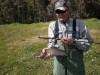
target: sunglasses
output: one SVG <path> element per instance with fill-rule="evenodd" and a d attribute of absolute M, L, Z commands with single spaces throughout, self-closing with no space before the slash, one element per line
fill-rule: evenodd
<path fill-rule="evenodd" d="M 58 14 L 62 14 L 66 12 L 66 9 L 65 11 L 61 10 L 56 10 L 55 12 Z"/>

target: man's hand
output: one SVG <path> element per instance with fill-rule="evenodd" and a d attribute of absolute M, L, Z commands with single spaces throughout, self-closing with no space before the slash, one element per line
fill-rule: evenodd
<path fill-rule="evenodd" d="M 69 38 L 61 38 L 61 42 L 63 42 L 65 44 L 69 45 L 73 45 L 74 41 L 73 39 Z"/>
<path fill-rule="evenodd" d="M 48 48 L 44 48 L 40 54 L 36 56 L 37 58 L 46 59 L 51 57 L 51 54 L 49 53 L 47 53 Z"/>

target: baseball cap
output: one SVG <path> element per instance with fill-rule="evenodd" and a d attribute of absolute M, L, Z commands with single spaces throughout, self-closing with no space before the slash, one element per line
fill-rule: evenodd
<path fill-rule="evenodd" d="M 59 0 L 55 5 L 55 11 L 58 10 L 65 11 L 67 6 L 68 9 L 68 7 L 67 3 L 63 0 Z"/>

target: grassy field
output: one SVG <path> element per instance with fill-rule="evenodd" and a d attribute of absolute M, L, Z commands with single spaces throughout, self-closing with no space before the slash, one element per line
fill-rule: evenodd
<path fill-rule="evenodd" d="M 48 60 L 43 60 L 35 58 L 35 55 L 39 53 L 41 50 L 43 48 L 47 46 L 47 40 L 42 40 L 37 37 L 40 36 L 47 36 L 47 30 L 49 22 L 45 23 L 41 23 L 25 24 L 20 24 L 16 23 L 7 25 L 0 25 L 0 75 L 52 75 L 53 61 L 52 58 Z M 86 75 L 100 75 L 100 44 L 93 44 L 89 51 L 84 54 L 84 59 L 86 70 Z M 89 30 L 95 42 L 100 42 L 100 20 L 93 18 L 91 19 L 87 19 L 81 20 L 85 23 L 86 23 Z"/>

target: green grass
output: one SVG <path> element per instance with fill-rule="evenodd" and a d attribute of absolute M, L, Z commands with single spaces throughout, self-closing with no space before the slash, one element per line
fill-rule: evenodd
<path fill-rule="evenodd" d="M 91 19 L 85 19 L 84 18 L 83 23 L 84 21 L 87 26 L 89 30 L 94 29 L 99 30 L 100 28 L 100 20 L 96 19 L 97 18 L 93 18 Z"/>
<path fill-rule="evenodd" d="M 47 40 L 42 40 L 37 37 L 41 35 L 43 36 L 47 36 L 47 30 L 49 22 L 46 23 L 41 23 L 25 24 L 21 24 L 17 23 L 6 25 L 0 25 L 0 75 L 52 75 L 53 64 L 53 60 L 51 59 L 47 60 L 43 60 L 35 58 L 35 55 L 39 53 L 41 50 L 42 49 L 47 46 Z M 93 44 L 89 51 L 84 54 L 84 59 L 86 70 L 86 75 L 100 75 L 100 48 L 99 50 L 100 45 L 98 44 Z M 100 32 L 99 34 L 100 28 L 100 20 L 93 18 L 91 19 L 84 19 L 83 22 L 85 22 L 87 25 L 88 29 L 89 29 L 91 34 L 94 39 L 94 41 L 100 42 L 99 37 L 100 39 Z"/>

